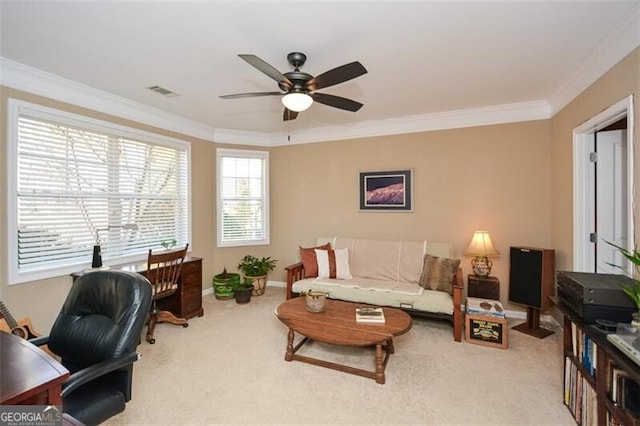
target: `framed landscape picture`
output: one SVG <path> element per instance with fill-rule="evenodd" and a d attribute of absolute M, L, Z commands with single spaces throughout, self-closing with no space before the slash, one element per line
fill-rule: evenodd
<path fill-rule="evenodd" d="M 376 211 L 412 211 L 412 170 L 399 170 L 397 171 L 360 172 L 359 177 L 359 209 L 362 211 L 378 210 Z"/>

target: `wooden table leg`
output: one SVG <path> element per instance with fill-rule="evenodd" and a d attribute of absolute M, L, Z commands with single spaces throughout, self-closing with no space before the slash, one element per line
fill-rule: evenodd
<path fill-rule="evenodd" d="M 386 343 L 387 347 L 387 351 L 390 355 L 391 354 L 395 353 L 395 349 L 394 348 L 392 339 L 389 339 Z"/>
<path fill-rule="evenodd" d="M 383 353 L 382 344 L 377 344 L 376 347 L 375 359 L 375 363 L 376 371 L 375 376 L 376 383 L 380 384 L 384 384 L 385 382 L 384 366 L 383 359 Z"/>
<path fill-rule="evenodd" d="M 285 360 L 288 361 L 292 361 L 293 359 L 293 355 L 294 351 L 293 347 L 294 337 L 294 332 L 292 328 L 289 328 L 287 345 L 287 349 L 285 355 Z"/>
<path fill-rule="evenodd" d="M 61 385 L 59 382 L 57 385 L 52 387 L 47 390 L 47 405 L 62 405 L 63 399 L 62 401 L 61 391 L 62 393 Z"/>

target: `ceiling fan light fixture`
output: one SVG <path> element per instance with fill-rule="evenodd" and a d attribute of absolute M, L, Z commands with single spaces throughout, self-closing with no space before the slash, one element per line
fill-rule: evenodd
<path fill-rule="evenodd" d="M 313 98 L 309 95 L 304 93 L 299 93 L 296 92 L 292 93 L 288 93 L 282 97 L 282 102 L 285 107 L 291 111 L 300 112 L 307 110 L 311 106 L 313 102 Z"/>

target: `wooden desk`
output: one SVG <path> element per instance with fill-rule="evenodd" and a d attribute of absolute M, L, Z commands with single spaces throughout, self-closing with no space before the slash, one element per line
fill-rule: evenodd
<path fill-rule="evenodd" d="M 197 316 L 202 316 L 204 312 L 202 306 L 202 258 L 197 257 L 187 256 L 184 261 L 179 282 L 179 291 L 170 297 L 157 301 L 159 309 L 171 311 L 176 316 L 188 319 Z M 109 270 L 116 270 L 134 272 L 146 276 L 147 266 L 147 260 L 141 261 L 109 266 Z M 74 281 L 86 272 L 72 273 L 72 276 Z"/>
<path fill-rule="evenodd" d="M 61 388 L 62 382 L 69 378 L 69 371 L 63 366 L 39 348 L 25 340 L 11 334 L 0 331 L 0 405 L 62 405 Z"/>

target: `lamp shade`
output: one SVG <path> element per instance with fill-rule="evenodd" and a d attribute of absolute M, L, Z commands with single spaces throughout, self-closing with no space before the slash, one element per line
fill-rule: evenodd
<path fill-rule="evenodd" d="M 489 234 L 487 231 L 475 231 L 471 241 L 468 247 L 464 252 L 465 255 L 476 256 L 495 257 L 501 255 L 494 247 Z"/>
<path fill-rule="evenodd" d="M 292 111 L 299 112 L 304 111 L 310 107 L 313 102 L 313 98 L 309 95 L 304 93 L 297 93 L 288 93 L 282 97 L 282 102 L 285 107 Z"/>

